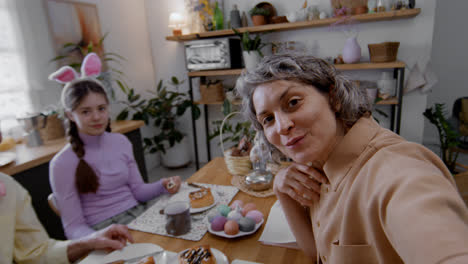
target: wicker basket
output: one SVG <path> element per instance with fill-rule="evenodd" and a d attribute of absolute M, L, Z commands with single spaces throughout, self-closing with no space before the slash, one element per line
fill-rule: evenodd
<path fill-rule="evenodd" d="M 46 141 L 55 140 L 53 139 L 63 138 L 65 135 L 65 130 L 64 128 L 62 119 L 59 118 L 57 114 L 52 114 L 54 115 L 49 115 L 46 117 L 45 126 L 39 130 L 40 135 L 42 139 L 42 140 Z"/>
<path fill-rule="evenodd" d="M 374 44 L 368 44 L 368 46 L 370 57 L 370 61 L 374 63 L 387 62 L 389 62 L 396 61 L 398 50 L 400 43 L 398 42 L 382 42 L 384 43 Z"/>
<path fill-rule="evenodd" d="M 248 174 L 252 169 L 252 165 L 250 160 L 250 156 L 239 156 L 239 157 L 231 155 L 232 150 L 226 150 L 224 149 L 223 138 L 223 129 L 225 121 L 230 117 L 235 114 L 237 114 L 240 112 L 232 112 L 224 118 L 221 124 L 220 131 L 220 137 L 221 147 L 224 155 L 224 159 L 228 169 L 229 173 L 233 174 L 234 175 L 239 175 L 244 176 Z"/>
<path fill-rule="evenodd" d="M 220 102 L 224 101 L 225 96 L 223 88 L 223 85 L 221 81 L 215 83 L 201 84 L 200 85 L 200 91 L 201 97 L 203 102 L 207 103 L 212 102 Z"/>

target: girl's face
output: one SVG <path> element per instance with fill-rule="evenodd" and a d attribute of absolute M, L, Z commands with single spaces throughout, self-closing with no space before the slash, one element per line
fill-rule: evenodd
<path fill-rule="evenodd" d="M 70 112 L 66 112 L 68 118 L 74 122 L 75 122 L 78 128 L 79 132 L 86 134 L 95 136 L 100 135 L 106 130 L 109 120 L 109 107 L 108 102 L 105 96 L 99 93 L 90 92 L 89 94 L 84 97 L 80 103 L 75 109 Z"/>
<path fill-rule="evenodd" d="M 320 92 L 313 86 L 291 81 L 281 80 L 263 84 L 257 87 L 253 94 L 253 100 L 257 118 L 263 128 L 264 133 L 268 141 L 283 153 L 298 163 L 307 164 L 311 162 L 317 162 L 322 165 L 327 159 L 329 155 L 343 135 L 343 127 L 336 117 L 330 106 L 328 96 Z"/>

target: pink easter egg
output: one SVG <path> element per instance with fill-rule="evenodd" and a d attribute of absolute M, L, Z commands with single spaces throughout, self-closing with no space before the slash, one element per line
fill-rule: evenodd
<path fill-rule="evenodd" d="M 216 216 L 211 223 L 211 226 L 212 230 L 217 231 L 222 231 L 224 230 L 224 226 L 227 220 L 225 216 L 219 215 L 220 216 Z"/>
<path fill-rule="evenodd" d="M 257 209 L 255 204 L 253 203 L 247 203 L 242 209 L 242 215 L 245 216 L 248 212 L 252 210 L 256 210 Z"/>
<path fill-rule="evenodd" d="M 239 227 L 238 223 L 234 220 L 229 220 L 225 223 L 224 228 L 224 232 L 229 235 L 236 235 L 239 231 Z"/>
<path fill-rule="evenodd" d="M 254 219 L 257 224 L 261 222 L 263 218 L 263 215 L 260 211 L 256 210 L 252 210 L 248 212 L 247 213 L 245 217 L 246 217 Z"/>
<path fill-rule="evenodd" d="M 236 206 L 238 206 L 242 208 L 243 204 L 244 204 L 243 201 L 239 200 L 236 200 L 232 202 L 230 206 L 232 210 L 236 209 Z"/>

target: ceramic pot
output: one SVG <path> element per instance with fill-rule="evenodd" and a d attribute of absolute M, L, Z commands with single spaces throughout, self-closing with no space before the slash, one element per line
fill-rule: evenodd
<path fill-rule="evenodd" d="M 360 6 L 353 9 L 353 14 L 357 14 L 356 15 L 360 14 L 364 14 L 368 13 L 368 7 L 366 6 Z"/>
<path fill-rule="evenodd" d="M 166 154 L 161 153 L 161 157 L 162 165 L 168 168 L 178 168 L 187 166 L 191 160 L 189 148 L 189 142 L 186 135 L 180 142 L 175 144 L 172 148 L 169 148 L 169 144 L 165 144 L 165 148 Z"/>
<path fill-rule="evenodd" d="M 248 71 L 253 70 L 259 63 L 261 59 L 261 57 L 258 51 L 243 51 L 243 56 L 245 67 Z"/>
<path fill-rule="evenodd" d="M 349 64 L 352 63 L 358 63 L 361 57 L 361 49 L 357 40 L 355 37 L 351 37 L 346 40 L 343 50 L 342 54 L 343 60 L 344 62 Z"/>
<path fill-rule="evenodd" d="M 254 26 L 258 26 L 267 24 L 267 22 L 265 16 L 259 15 L 255 15 L 251 17 L 252 21 L 254 25 Z"/>

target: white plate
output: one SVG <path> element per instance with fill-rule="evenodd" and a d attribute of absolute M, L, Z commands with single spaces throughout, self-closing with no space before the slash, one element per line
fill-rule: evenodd
<path fill-rule="evenodd" d="M 255 233 L 260 227 L 263 223 L 264 221 L 262 218 L 262 221 L 255 226 L 254 230 L 253 230 L 249 232 L 239 231 L 239 233 L 235 235 L 229 235 L 227 234 L 223 231 L 215 231 L 211 229 L 211 225 L 208 221 L 208 231 L 212 234 L 223 237 L 230 238 L 234 238 L 249 235 Z"/>
<path fill-rule="evenodd" d="M 151 254 L 154 252 L 153 256 L 160 255 L 164 252 L 164 249 L 157 245 L 149 243 L 135 243 L 133 244 L 129 244 L 120 250 L 116 250 L 110 253 L 100 250 L 91 252 L 87 257 L 82 260 L 79 264 L 92 264 L 107 263 L 115 261 L 122 259 L 130 259 Z"/>
<path fill-rule="evenodd" d="M 190 212 L 191 214 L 203 212 L 213 207 L 217 204 L 218 198 L 216 194 L 212 191 L 212 194 L 214 202 L 210 205 L 205 207 L 197 208 L 190 208 Z"/>
<path fill-rule="evenodd" d="M 4 166 L 12 162 L 16 159 L 16 154 L 12 152 L 0 152 L 0 167 L 3 166 Z"/>
<path fill-rule="evenodd" d="M 213 247 L 210 248 L 215 258 L 216 262 L 216 264 L 229 264 L 229 262 L 227 256 L 223 253 L 215 248 L 211 248 Z M 189 249 L 185 249 L 177 254 L 177 257 L 170 263 L 175 264 L 179 263 L 178 260 L 179 255 Z"/>

